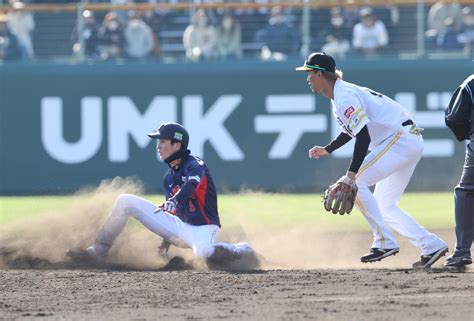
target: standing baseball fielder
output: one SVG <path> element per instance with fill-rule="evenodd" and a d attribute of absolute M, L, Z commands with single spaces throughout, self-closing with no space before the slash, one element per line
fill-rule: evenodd
<path fill-rule="evenodd" d="M 390 227 L 406 238 L 413 244 L 421 249 L 421 260 L 415 263 L 413 267 L 429 267 L 448 251 L 446 243 L 435 235 L 427 231 L 397 205 L 406 187 L 422 154 L 423 143 L 421 134 L 406 110 L 396 102 L 381 94 L 366 88 L 342 80 L 342 72 L 336 69 L 336 63 L 332 57 L 323 53 L 311 53 L 303 66 L 295 69 L 308 72 L 307 82 L 314 93 L 320 93 L 331 100 L 333 114 L 343 131 L 326 146 L 315 146 L 309 150 L 309 158 L 317 158 L 328 155 L 354 138 L 356 139 L 352 159 L 348 171 L 336 184 L 342 190 L 347 189 L 355 182 L 358 188 L 355 204 L 366 219 L 373 231 L 374 239 L 369 253 L 361 257 L 361 262 L 371 262 L 378 261 L 399 252 L 399 245 Z M 368 187 L 376 186 L 373 194 Z"/>
<path fill-rule="evenodd" d="M 462 84 L 454 91 L 448 106 L 454 113 L 463 111 L 467 114 L 460 114 L 466 122 L 466 127 L 463 136 L 456 135 L 459 141 L 470 140 L 466 147 L 465 160 L 461 177 L 459 184 L 455 188 L 454 196 L 455 200 L 455 223 L 456 243 L 454 252 L 445 261 L 444 265 L 450 267 L 462 267 L 472 263 L 471 248 L 474 237 L 474 73 L 464 80 Z"/>
<path fill-rule="evenodd" d="M 164 178 L 165 202 L 157 206 L 146 200 L 133 195 L 124 194 L 119 196 L 110 216 L 99 231 L 93 244 L 84 251 L 87 256 L 100 261 L 105 259 L 114 241 L 123 229 L 129 217 L 133 217 L 139 221 L 148 229 L 163 238 L 163 242 L 159 249 L 161 255 L 166 255 L 170 244 L 192 249 L 196 256 L 204 259 L 212 267 L 226 267 L 229 261 L 241 259 L 247 263 L 245 268 L 258 268 L 258 260 L 253 250 L 248 243 L 229 244 L 215 241 L 221 225 L 218 213 L 216 189 L 208 168 L 203 160 L 190 154 L 188 149 L 189 135 L 184 127 L 176 123 L 163 123 L 156 132 L 147 134 L 150 138 L 157 139 L 157 149 L 160 159 L 170 166 Z M 75 252 L 69 252 L 70 256 L 77 256 Z"/>

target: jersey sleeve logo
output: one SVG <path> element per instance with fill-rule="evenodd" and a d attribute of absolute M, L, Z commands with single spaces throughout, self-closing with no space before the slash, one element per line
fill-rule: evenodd
<path fill-rule="evenodd" d="M 360 120 L 360 118 L 356 113 L 351 119 L 351 123 L 352 123 L 354 127 L 357 126 Z"/>
<path fill-rule="evenodd" d="M 351 106 L 344 111 L 344 116 L 349 119 L 352 114 L 355 110 L 356 109 L 352 106 Z"/>
<path fill-rule="evenodd" d="M 200 182 L 201 178 L 197 175 L 193 176 L 189 176 L 187 177 L 187 181 L 194 180 L 198 183 Z"/>
<path fill-rule="evenodd" d="M 367 116 L 363 110 L 364 109 L 360 108 L 355 111 L 354 111 L 349 120 L 349 126 L 352 131 L 356 131 L 355 130 L 362 122 L 363 124 L 367 123 L 367 120 L 363 121 Z"/>

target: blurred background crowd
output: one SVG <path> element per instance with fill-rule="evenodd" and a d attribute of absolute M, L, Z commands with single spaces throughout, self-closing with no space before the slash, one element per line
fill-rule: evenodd
<path fill-rule="evenodd" d="M 293 56 L 304 56 L 311 51 L 324 51 L 341 59 L 351 56 L 365 58 L 440 55 L 471 59 L 474 40 L 474 2 L 437 1 L 419 5 L 409 2 L 397 1 L 387 5 L 373 4 L 369 1 L 317 1 L 321 5 L 315 6 L 313 1 L 303 1 L 298 5 L 291 5 L 286 1 L 259 0 L 255 1 L 218 1 L 138 0 L 91 0 L 87 1 L 41 0 L 20 1 L 9 0 L 1 2 L 0 10 L 0 61 L 28 61 L 47 60 L 148 61 L 152 60 L 181 61 L 235 60 L 245 58 L 268 60 L 283 60 Z M 241 6 L 224 6 L 230 3 Z"/>

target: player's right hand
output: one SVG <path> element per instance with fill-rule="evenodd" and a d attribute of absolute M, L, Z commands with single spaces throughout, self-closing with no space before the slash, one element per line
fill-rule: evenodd
<path fill-rule="evenodd" d="M 176 215 L 177 211 L 176 204 L 174 200 L 170 199 L 165 202 L 159 205 L 157 209 L 156 208 L 155 213 L 159 212 L 161 210 L 173 215 Z"/>
<path fill-rule="evenodd" d="M 309 158 L 316 159 L 323 156 L 329 155 L 329 154 L 324 147 L 319 146 L 315 146 L 309 150 Z"/>

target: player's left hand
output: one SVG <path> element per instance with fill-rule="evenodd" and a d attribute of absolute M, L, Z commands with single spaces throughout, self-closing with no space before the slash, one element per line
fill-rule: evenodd
<path fill-rule="evenodd" d="M 176 202 L 172 199 L 170 199 L 158 206 L 158 207 L 155 211 L 155 213 L 160 212 L 158 211 L 162 210 L 170 214 L 175 215 L 177 212 L 177 206 Z"/>
<path fill-rule="evenodd" d="M 324 206 L 327 211 L 330 211 L 334 214 L 340 213 L 341 215 L 348 214 L 352 211 L 355 201 L 357 194 L 358 189 L 355 180 L 346 175 L 340 178 L 336 183 L 332 185 L 325 191 L 324 196 Z"/>

